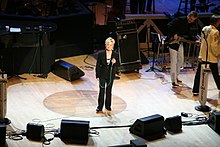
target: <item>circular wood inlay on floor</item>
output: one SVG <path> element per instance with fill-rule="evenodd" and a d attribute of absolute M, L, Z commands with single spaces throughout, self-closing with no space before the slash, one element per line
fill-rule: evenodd
<path fill-rule="evenodd" d="M 96 91 L 82 90 L 72 90 L 70 91 L 66 91 L 55 93 L 49 96 L 44 99 L 44 103 L 45 107 L 52 111 L 60 114 L 69 115 L 80 117 L 91 117 L 98 116 L 95 111 L 97 106 L 98 100 L 98 92 Z M 119 97 L 113 95 L 112 98 L 112 112 L 110 113 L 114 114 L 122 112 L 126 107 L 126 102 L 122 99 Z M 104 107 L 102 111 L 105 111 Z"/>

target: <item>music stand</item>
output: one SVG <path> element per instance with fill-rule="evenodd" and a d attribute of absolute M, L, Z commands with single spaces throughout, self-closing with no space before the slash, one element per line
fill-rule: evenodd
<path fill-rule="evenodd" d="M 146 71 L 146 72 L 153 71 L 155 72 L 155 70 L 160 71 L 161 71 L 161 70 L 155 67 L 155 54 L 158 49 L 159 49 L 159 44 L 161 41 L 161 39 L 160 34 L 151 32 L 152 42 L 153 56 L 152 64 L 150 68 L 147 70 Z M 156 49 L 157 47 L 157 50 Z"/>

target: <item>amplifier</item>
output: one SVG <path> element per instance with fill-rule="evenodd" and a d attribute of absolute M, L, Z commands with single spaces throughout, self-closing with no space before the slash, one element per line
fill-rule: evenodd
<path fill-rule="evenodd" d="M 52 32 L 56 30 L 57 29 L 57 25 L 55 23 L 51 22 L 43 22 L 37 21 L 19 20 L 0 20 L 0 33 L 1 35 L 5 34 L 14 33 L 33 33 L 48 32 Z"/>
<path fill-rule="evenodd" d="M 134 19 L 123 19 L 119 21 L 110 21 L 109 20 L 108 25 L 110 32 L 119 32 L 124 31 L 137 30 L 137 25 Z"/>

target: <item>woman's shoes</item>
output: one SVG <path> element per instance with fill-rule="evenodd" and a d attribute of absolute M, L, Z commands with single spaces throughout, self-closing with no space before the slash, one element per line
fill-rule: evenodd
<path fill-rule="evenodd" d="M 111 108 L 106 108 L 107 111 L 111 111 Z"/>
<path fill-rule="evenodd" d="M 96 108 L 96 113 L 98 113 L 102 112 L 102 110 L 98 108 Z M 111 111 L 111 108 L 106 108 L 107 111 Z"/>
<path fill-rule="evenodd" d="M 198 96 L 200 94 L 198 93 L 193 93 L 193 96 Z"/>
<path fill-rule="evenodd" d="M 97 108 L 96 111 L 96 113 L 102 112 L 103 111 Z"/>

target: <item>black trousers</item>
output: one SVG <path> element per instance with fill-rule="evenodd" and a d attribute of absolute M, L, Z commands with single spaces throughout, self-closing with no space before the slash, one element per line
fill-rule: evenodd
<path fill-rule="evenodd" d="M 218 70 L 218 63 L 210 63 L 208 61 L 207 64 L 209 64 L 210 69 L 213 76 L 215 82 L 218 89 L 219 91 L 220 89 L 220 78 Z M 193 91 L 191 92 L 195 93 L 199 93 L 200 81 L 201 65 L 206 63 L 207 62 L 202 61 L 203 62 L 199 62 L 196 74 L 194 80 Z"/>
<path fill-rule="evenodd" d="M 148 0 L 147 3 L 147 11 L 150 12 L 152 11 L 152 4 L 153 0 Z"/>
<path fill-rule="evenodd" d="M 105 103 L 105 108 L 109 110 L 111 110 L 111 106 L 112 92 L 113 81 L 114 81 L 113 79 L 109 80 L 110 79 L 101 79 L 103 78 L 99 79 L 99 89 L 98 104 L 98 109 L 101 110 L 102 110 Z M 105 100 L 104 97 L 105 93 L 106 95 Z"/>

